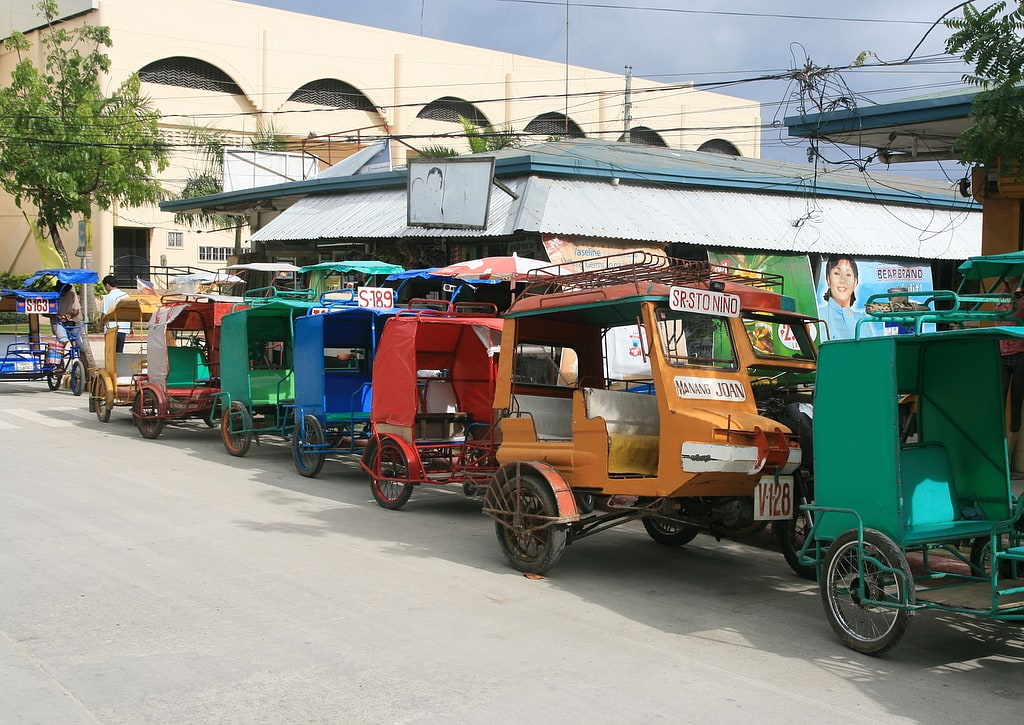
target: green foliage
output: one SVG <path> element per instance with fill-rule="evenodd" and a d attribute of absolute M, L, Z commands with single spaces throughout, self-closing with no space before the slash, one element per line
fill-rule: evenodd
<path fill-rule="evenodd" d="M 972 106 L 973 126 L 962 134 L 957 143 L 962 163 L 990 165 L 1001 159 L 1004 165 L 1024 167 L 1024 90 L 1021 86 L 1024 81 L 1024 17 L 1019 0 L 1016 8 L 1007 13 L 1007 3 L 1001 0 L 980 11 L 971 4 L 964 6 L 964 17 L 947 19 L 944 23 L 954 31 L 947 41 L 947 53 L 958 55 L 974 67 L 974 73 L 963 75 L 963 82 L 980 90 Z"/>
<path fill-rule="evenodd" d="M 224 151 L 228 146 L 226 132 L 208 125 L 192 124 L 186 128 L 185 135 L 187 142 L 199 149 L 201 164 L 190 172 L 182 189 L 176 198 L 187 199 L 221 193 L 223 189 Z M 287 139 L 282 135 L 273 121 L 258 119 L 255 131 L 247 144 L 252 149 L 268 151 L 281 151 L 287 149 Z M 199 212 L 183 212 L 175 215 L 175 222 L 193 227 L 228 227 L 239 223 L 243 218 L 227 214 L 210 214 Z"/>
<path fill-rule="evenodd" d="M 9 84 L 0 90 L 0 185 L 20 206 L 26 202 L 35 207 L 40 229 L 50 237 L 66 264 L 68 257 L 60 237 L 60 229 L 70 226 L 73 214 L 89 219 L 94 205 L 107 210 L 116 202 L 137 205 L 160 200 L 161 186 L 151 175 L 167 167 L 167 147 L 160 141 L 158 125 L 159 115 L 141 93 L 138 75 L 131 75 L 108 97 L 101 90 L 111 62 L 102 49 L 111 46 L 109 27 L 84 25 L 72 28 L 54 24 L 58 9 L 55 0 L 43 0 L 35 6 L 46 25 L 39 34 L 46 65 L 39 69 L 27 55 L 31 45 L 23 34 L 15 32 L 3 45 L 19 55 Z"/>

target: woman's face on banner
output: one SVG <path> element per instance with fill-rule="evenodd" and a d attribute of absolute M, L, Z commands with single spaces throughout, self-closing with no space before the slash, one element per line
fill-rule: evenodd
<path fill-rule="evenodd" d="M 850 307 L 851 299 L 858 282 L 857 278 L 848 259 L 840 259 L 836 265 L 828 271 L 828 284 L 830 296 L 840 307 Z"/>

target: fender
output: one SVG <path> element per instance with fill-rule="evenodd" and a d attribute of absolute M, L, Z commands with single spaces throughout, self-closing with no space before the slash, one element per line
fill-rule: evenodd
<path fill-rule="evenodd" d="M 575 522 L 581 518 L 575 497 L 568 483 L 555 467 L 541 461 L 516 461 L 504 465 L 495 472 L 494 478 L 501 476 L 507 479 L 512 478 L 524 470 L 533 473 L 546 482 L 554 494 L 559 517 L 566 523 Z"/>
<path fill-rule="evenodd" d="M 135 408 L 135 401 L 140 400 L 144 390 L 150 390 L 156 397 L 158 408 L 158 417 L 165 416 L 168 409 L 166 391 L 160 387 L 150 383 L 138 382 L 136 386 L 135 394 L 132 403 L 131 412 L 134 419 L 136 417 Z"/>
<path fill-rule="evenodd" d="M 401 450 L 406 459 L 409 469 L 407 483 L 420 483 L 427 479 L 418 451 L 415 446 L 396 436 L 375 433 L 368 443 L 360 460 L 360 467 L 373 477 L 378 464 L 378 456 L 380 448 L 385 442 L 389 442 Z"/>

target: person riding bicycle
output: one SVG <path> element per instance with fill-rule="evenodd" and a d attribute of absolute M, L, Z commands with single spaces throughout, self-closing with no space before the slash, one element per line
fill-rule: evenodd
<path fill-rule="evenodd" d="M 56 314 L 50 316 L 51 329 L 58 343 L 64 348 L 70 340 L 67 327 L 74 324 L 81 312 L 78 296 L 73 284 L 65 283 L 60 288 Z"/>

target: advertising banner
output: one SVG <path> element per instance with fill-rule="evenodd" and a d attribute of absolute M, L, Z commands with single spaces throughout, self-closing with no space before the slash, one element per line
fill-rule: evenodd
<path fill-rule="evenodd" d="M 821 333 L 824 339 L 849 339 L 854 337 L 858 321 L 869 317 L 865 309 L 866 301 L 874 294 L 909 292 L 934 289 L 930 265 L 927 261 L 892 262 L 838 255 L 823 257 L 817 282 L 816 295 L 819 316 L 824 322 Z M 895 322 L 864 322 L 860 328 L 860 337 L 907 333 L 911 330 L 901 329 Z M 934 330 L 934 324 L 928 323 L 923 328 L 924 332 Z"/>

